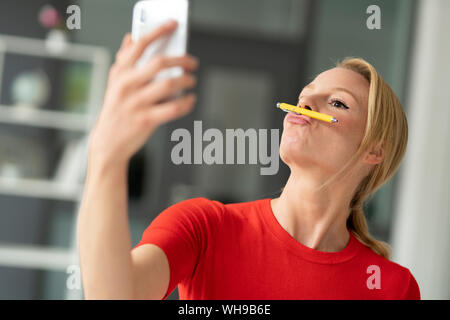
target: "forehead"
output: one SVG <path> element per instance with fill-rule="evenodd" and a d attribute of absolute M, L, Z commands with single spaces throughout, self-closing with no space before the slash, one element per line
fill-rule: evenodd
<path fill-rule="evenodd" d="M 369 91 L 370 86 L 368 81 L 361 75 L 354 71 L 342 68 L 334 68 L 325 71 L 316 76 L 316 78 L 308 85 L 304 88 L 313 88 L 319 90 L 331 90 L 335 88 L 342 88 L 347 90 L 351 92 L 356 98 L 358 103 L 362 103 L 367 104 L 368 97 Z"/>

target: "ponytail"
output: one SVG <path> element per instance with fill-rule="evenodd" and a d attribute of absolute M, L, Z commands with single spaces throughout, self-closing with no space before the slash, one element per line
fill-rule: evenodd
<path fill-rule="evenodd" d="M 371 190 L 378 189 L 379 186 L 374 186 L 376 173 L 381 167 L 376 167 L 369 175 L 362 180 L 350 204 L 350 213 L 347 219 L 347 226 L 353 233 L 357 239 L 371 249 L 371 250 L 387 259 L 390 259 L 392 252 L 391 246 L 387 243 L 373 238 L 370 233 L 363 209 L 363 203 L 372 195 Z"/>
<path fill-rule="evenodd" d="M 371 250 L 387 259 L 390 259 L 392 251 L 391 247 L 388 243 L 381 241 L 377 240 L 371 236 L 369 232 L 367 223 L 363 211 L 360 207 L 359 209 L 352 209 L 349 217 L 347 221 L 347 225 L 353 232 L 353 233 L 357 239 L 371 249 Z"/>

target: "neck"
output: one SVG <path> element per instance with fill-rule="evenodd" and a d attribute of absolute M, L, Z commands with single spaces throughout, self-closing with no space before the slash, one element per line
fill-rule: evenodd
<path fill-rule="evenodd" d="M 350 236 L 346 224 L 349 212 L 349 205 L 353 191 L 350 184 L 342 182 L 334 182 L 318 191 L 317 189 L 326 179 L 326 177 L 317 177 L 308 176 L 308 172 L 292 172 L 279 198 L 272 199 L 271 203 L 274 214 L 281 226 L 293 237 L 298 241 L 306 246 L 320 251 L 335 252 L 339 251 L 345 248 L 348 243 Z"/>

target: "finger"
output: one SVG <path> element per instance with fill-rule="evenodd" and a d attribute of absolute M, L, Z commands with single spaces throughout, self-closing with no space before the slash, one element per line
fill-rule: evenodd
<path fill-rule="evenodd" d="M 121 50 L 127 47 L 131 44 L 132 44 L 132 40 L 131 33 L 128 32 L 123 38 L 121 45 L 119 49 L 120 50 Z"/>
<path fill-rule="evenodd" d="M 198 66 L 198 61 L 195 57 L 188 55 L 174 57 L 160 56 L 153 59 L 145 66 L 141 68 L 137 68 L 131 69 L 122 75 L 120 80 L 122 88 L 124 92 L 141 87 L 146 84 L 151 80 L 161 71 L 166 68 L 174 67 L 178 66 L 183 68 L 183 70 L 188 71 L 194 71 Z"/>
<path fill-rule="evenodd" d="M 148 109 L 146 116 L 150 117 L 152 123 L 162 124 L 173 120 L 181 117 L 185 115 L 190 112 L 195 104 L 196 98 L 195 94 L 189 94 L 172 100 Z"/>
<path fill-rule="evenodd" d="M 129 48 L 132 43 L 132 38 L 130 33 L 128 33 L 123 37 L 121 45 L 119 49 L 116 54 L 116 60 L 120 60 L 121 57 L 128 48 L 129 50 Z"/>
<path fill-rule="evenodd" d="M 125 85 L 127 89 L 132 87 L 136 88 L 148 83 L 151 80 L 161 71 L 164 69 L 174 67 L 181 67 L 186 72 L 194 71 L 198 66 L 198 61 L 195 57 L 188 55 L 174 57 L 160 56 L 153 59 L 145 66 L 142 68 L 136 69 L 129 73 L 130 74 L 123 79 Z"/>
<path fill-rule="evenodd" d="M 149 103 L 152 104 L 168 98 L 185 89 L 189 89 L 195 86 L 196 82 L 196 78 L 191 74 L 183 74 L 182 76 L 157 81 L 149 85 L 138 91 L 133 97 L 133 101 L 131 102 L 134 106 L 139 104 L 147 106 Z"/>
<path fill-rule="evenodd" d="M 168 22 L 163 24 L 150 32 L 146 34 L 137 41 L 130 50 L 129 54 L 126 58 L 126 63 L 130 65 L 134 65 L 140 57 L 149 44 L 153 42 L 157 39 L 164 36 L 169 34 L 175 30 L 177 26 L 177 22 L 175 20 L 171 20 Z"/>

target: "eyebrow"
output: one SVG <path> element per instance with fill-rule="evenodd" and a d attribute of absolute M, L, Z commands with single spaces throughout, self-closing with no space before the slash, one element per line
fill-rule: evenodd
<path fill-rule="evenodd" d="M 343 91 L 349 94 L 358 102 L 360 102 L 360 101 L 356 95 L 354 93 L 347 89 L 342 87 L 335 87 L 330 90 L 332 91 Z M 311 83 L 304 87 L 304 89 L 313 89 L 315 87 L 314 84 Z"/>

